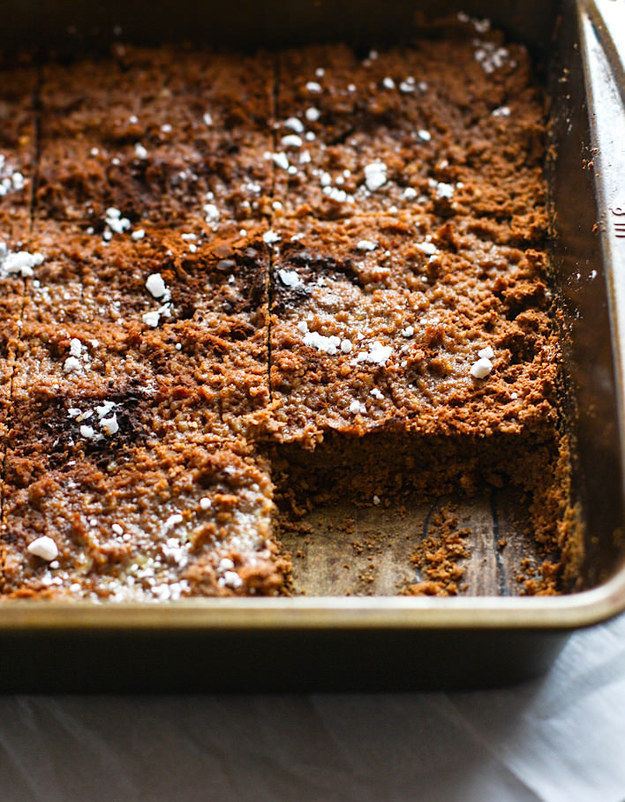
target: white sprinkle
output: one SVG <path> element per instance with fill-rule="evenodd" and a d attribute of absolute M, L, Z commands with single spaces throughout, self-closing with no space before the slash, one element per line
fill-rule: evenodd
<path fill-rule="evenodd" d="M 390 90 L 395 89 L 395 84 L 394 80 L 390 77 L 385 77 L 382 82 L 382 84 L 385 88 Z"/>
<path fill-rule="evenodd" d="M 143 160 L 148 158 L 148 152 L 146 148 L 140 143 L 135 143 L 135 152 L 138 158 Z"/>
<path fill-rule="evenodd" d="M 287 155 L 283 152 L 276 153 L 272 153 L 271 158 L 275 165 L 280 168 L 285 170 L 289 170 L 289 161 Z"/>
<path fill-rule="evenodd" d="M 111 436 L 117 433 L 119 429 L 117 418 L 114 413 L 110 418 L 105 418 L 100 420 L 100 425 L 103 430 L 107 434 Z"/>
<path fill-rule="evenodd" d="M 374 387 L 371 391 L 371 395 L 375 398 L 379 400 L 383 400 L 384 399 L 384 395 L 382 393 L 378 388 Z"/>
<path fill-rule="evenodd" d="M 220 212 L 215 204 L 210 203 L 204 205 L 204 209 L 205 217 L 206 222 L 211 225 L 215 225 L 219 220 L 220 216 Z"/>
<path fill-rule="evenodd" d="M 236 589 L 240 587 L 243 583 L 243 581 L 237 573 L 233 571 L 225 571 L 223 579 L 226 586 Z"/>
<path fill-rule="evenodd" d="M 145 283 L 145 286 L 148 291 L 155 299 L 159 299 L 165 295 L 167 291 L 166 285 L 160 273 L 153 273 L 155 274 L 150 274 Z"/>
<path fill-rule="evenodd" d="M 105 222 L 110 230 L 108 233 L 111 236 L 107 236 L 106 230 L 103 235 L 105 239 L 110 239 L 112 234 L 110 233 L 112 232 L 120 234 L 127 230 L 131 224 L 129 219 L 121 216 L 120 210 L 113 207 L 111 207 L 106 210 L 105 217 Z"/>
<path fill-rule="evenodd" d="M 400 83 L 399 88 L 400 92 L 405 93 L 413 93 L 415 90 L 415 81 L 414 77 L 410 76 Z"/>
<path fill-rule="evenodd" d="M 75 372 L 80 372 L 82 369 L 82 364 L 79 359 L 73 356 L 69 356 L 65 361 L 63 367 L 64 372 L 68 373 Z"/>
<path fill-rule="evenodd" d="M 96 407 L 96 411 L 99 418 L 103 418 L 112 410 L 114 406 L 114 402 L 110 401 L 106 401 L 101 405 Z"/>
<path fill-rule="evenodd" d="M 325 69 L 323 68 L 317 68 L 315 71 L 315 73 L 316 77 L 320 78 L 324 77 L 325 73 Z"/>
<path fill-rule="evenodd" d="M 297 133 L 303 133 L 305 129 L 303 124 L 297 117 L 291 117 L 284 121 L 283 126 Z"/>
<path fill-rule="evenodd" d="M 346 354 L 351 352 L 353 348 L 353 344 L 350 340 L 345 338 L 341 342 L 340 347 L 342 352 Z"/>
<path fill-rule="evenodd" d="M 430 132 L 424 129 L 419 129 L 418 134 L 419 138 L 424 141 L 429 141 L 431 140 L 431 136 Z"/>
<path fill-rule="evenodd" d="M 510 107 L 506 106 L 502 106 L 493 110 L 492 115 L 494 117 L 509 117 L 511 113 Z"/>
<path fill-rule="evenodd" d="M 415 244 L 415 247 L 424 253 L 429 256 L 433 256 L 439 252 L 437 247 L 433 243 L 429 241 L 424 242 Z"/>
<path fill-rule="evenodd" d="M 72 338 L 70 341 L 69 351 L 71 356 L 76 357 L 80 357 L 82 350 L 82 344 L 80 340 L 76 338 Z"/>
<path fill-rule="evenodd" d="M 314 94 L 322 92 L 322 86 L 317 82 L 311 81 L 306 83 L 306 87 L 307 91 Z"/>
<path fill-rule="evenodd" d="M 518 394 L 516 392 L 512 392 L 514 393 L 511 393 L 510 397 L 512 400 L 516 400 L 518 398 Z"/>
<path fill-rule="evenodd" d="M 295 289 L 302 287 L 303 283 L 298 274 L 294 271 L 282 269 L 277 271 L 281 282 L 286 286 Z"/>
<path fill-rule="evenodd" d="M 75 418 L 81 414 L 81 410 L 78 408 L 72 408 L 68 409 L 68 416 L 71 418 Z"/>
<path fill-rule="evenodd" d="M 371 251 L 375 250 L 378 246 L 377 242 L 371 240 L 363 239 L 358 242 L 356 246 L 357 249 L 363 251 Z"/>
<path fill-rule="evenodd" d="M 154 328 L 158 327 L 160 318 L 160 315 L 158 311 L 150 311 L 143 314 L 142 317 L 143 322 L 147 325 Z"/>
<path fill-rule="evenodd" d="M 300 153 L 299 158 L 299 163 L 302 164 L 306 164 L 311 162 L 311 155 L 309 151 L 305 150 Z"/>
<path fill-rule="evenodd" d="M 477 379 L 484 379 L 489 375 L 493 367 L 489 358 L 480 358 L 470 367 L 470 372 L 473 377 Z"/>
<path fill-rule="evenodd" d="M 116 523 L 112 525 L 112 529 L 115 534 L 122 535 L 124 530 L 123 530 L 122 526 Z"/>
<path fill-rule="evenodd" d="M 145 236 L 145 230 L 143 229 L 137 229 L 131 233 L 131 238 L 136 241 L 138 241 L 144 238 Z"/>
<path fill-rule="evenodd" d="M 85 438 L 90 439 L 94 438 L 95 434 L 94 430 L 91 426 L 82 424 L 80 427 L 80 432 L 81 436 Z"/>
<path fill-rule="evenodd" d="M 374 505 L 378 506 L 379 505 L 381 500 L 380 500 L 379 496 L 375 495 L 374 495 L 372 499 Z"/>
<path fill-rule="evenodd" d="M 0 249 L 0 270 L 6 274 L 19 274 L 25 278 L 33 276 L 33 268 L 41 264 L 44 259 L 43 255 L 39 253 L 33 254 L 23 251 L 12 253 L 5 247 Z M 5 243 L 0 243 L 1 246 Z"/>
<path fill-rule="evenodd" d="M 409 338 L 413 336 L 414 334 L 414 327 L 411 325 L 407 325 L 401 332 L 402 336 Z"/>
<path fill-rule="evenodd" d="M 202 497 L 199 502 L 200 508 L 204 511 L 210 509 L 211 505 L 211 500 L 207 497 Z"/>
<path fill-rule="evenodd" d="M 128 122 L 133 125 L 138 123 L 138 118 L 137 116 L 133 114 L 128 118 Z"/>
<path fill-rule="evenodd" d="M 310 107 L 306 109 L 305 114 L 306 119 L 311 122 L 316 122 L 320 118 L 321 114 L 320 110 L 314 107 Z"/>
<path fill-rule="evenodd" d="M 392 348 L 389 346 L 383 346 L 379 341 L 375 341 L 370 348 L 369 353 L 360 353 L 357 358 L 356 362 L 361 362 L 363 361 L 384 366 L 392 353 Z"/>
<path fill-rule="evenodd" d="M 311 142 L 315 140 L 316 136 L 314 132 L 310 131 L 306 132 L 305 137 L 306 141 Z"/>
<path fill-rule="evenodd" d="M 365 182 L 368 189 L 372 192 L 380 188 L 386 183 L 387 167 L 383 162 L 376 161 L 365 166 L 364 170 L 365 176 Z"/>
<path fill-rule="evenodd" d="M 366 406 L 357 400 L 353 400 L 349 407 L 349 412 L 353 414 L 366 413 Z"/>
<path fill-rule="evenodd" d="M 439 182 L 436 186 L 438 197 L 443 198 L 452 198 L 454 193 L 454 189 L 453 185 L 443 182 Z"/>
<path fill-rule="evenodd" d="M 268 230 L 263 236 L 263 239 L 266 244 L 273 244 L 277 242 L 281 239 L 280 235 L 276 232 L 272 230 Z"/>
<path fill-rule="evenodd" d="M 334 335 L 328 337 L 320 334 L 317 332 L 306 332 L 303 341 L 305 345 L 316 349 L 329 355 L 336 355 L 341 344 L 341 339 Z"/>
<path fill-rule="evenodd" d="M 292 147 L 294 148 L 298 148 L 302 146 L 303 142 L 302 138 L 296 134 L 293 134 L 282 137 L 281 142 L 282 146 L 286 148 Z"/>
<path fill-rule="evenodd" d="M 489 345 L 478 351 L 478 355 L 480 358 L 491 359 L 494 357 L 494 352 L 491 346 Z"/>
<path fill-rule="evenodd" d="M 29 553 L 42 559 L 48 562 L 55 560 L 58 555 L 58 548 L 56 542 L 51 538 L 47 536 L 41 536 L 32 541 L 27 548 Z"/>
<path fill-rule="evenodd" d="M 212 126 L 213 124 L 213 120 L 211 115 L 209 112 L 205 112 L 203 116 L 203 121 L 206 126 Z"/>
<path fill-rule="evenodd" d="M 417 191 L 412 187 L 408 187 L 404 190 L 403 195 L 403 199 L 411 200 L 417 197 Z"/>

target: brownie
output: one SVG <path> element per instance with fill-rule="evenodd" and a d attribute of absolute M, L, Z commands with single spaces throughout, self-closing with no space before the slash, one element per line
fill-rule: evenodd
<path fill-rule="evenodd" d="M 544 100 L 527 52 L 481 22 L 462 18 L 431 25 L 409 45 L 364 53 L 338 43 L 247 55 L 180 47 L 145 48 L 116 45 L 108 58 L 43 63 L 40 74 L 24 63 L 0 101 L 0 182 L 7 180 L 0 202 L 0 423 L 3 451 L 0 592 L 3 596 L 159 601 L 199 595 L 290 593 L 289 563 L 276 534 L 311 506 L 348 498 L 365 505 L 412 491 L 433 498 L 515 483 L 526 493 L 537 540 L 553 553 L 562 547 L 567 500 L 562 479 L 568 442 L 561 437 L 560 352 L 545 247 L 548 225 L 542 164 L 545 150 Z"/>
<path fill-rule="evenodd" d="M 6 458 L 4 523 L 9 534 L 4 537 L 0 591 L 7 597 L 60 597 L 123 601 L 166 601 L 192 595 L 228 595 L 276 592 L 283 584 L 288 562 L 279 556 L 271 534 L 272 483 L 262 461 L 248 457 L 244 444 L 210 438 L 176 441 L 166 438 L 138 440 L 121 420 L 122 443 L 117 447 L 67 435 L 68 423 L 63 409 L 46 407 L 38 420 L 22 421 L 13 431 Z M 55 554 L 43 559 L 38 550 L 28 552 L 29 544 L 53 544 Z"/>
<path fill-rule="evenodd" d="M 41 89 L 42 127 L 38 193 L 38 215 L 73 221 L 104 235 L 131 235 L 148 222 L 184 226 L 190 216 L 196 224 L 201 220 L 209 232 L 240 221 L 261 219 L 271 190 L 272 169 L 261 157 L 272 145 L 270 124 L 272 97 L 273 66 L 268 58 L 245 59 L 173 50 L 149 57 L 141 51 L 125 52 L 122 63 L 82 61 L 69 67 L 45 67 Z M 110 223 L 109 209 L 118 210 L 120 223 Z"/>

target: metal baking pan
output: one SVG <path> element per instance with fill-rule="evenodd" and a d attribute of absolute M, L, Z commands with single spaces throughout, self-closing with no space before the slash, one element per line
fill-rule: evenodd
<path fill-rule="evenodd" d="M 433 17 L 461 10 L 474 16 L 488 17 L 512 39 L 526 43 L 543 66 L 549 86 L 553 160 L 548 171 L 554 215 L 553 268 L 569 332 L 566 353 L 575 416 L 577 494 L 585 523 L 585 558 L 580 570 L 579 591 L 556 597 L 527 597 L 477 594 L 448 598 L 378 596 L 342 597 L 324 595 L 261 599 L 197 599 L 159 605 L 66 603 L 15 601 L 0 604 L 0 689 L 4 691 L 90 691 L 341 690 L 491 687 L 535 676 L 546 670 L 572 630 L 605 621 L 625 609 L 625 541 L 623 522 L 625 435 L 623 430 L 625 298 L 625 76 L 619 53 L 625 53 L 625 7 L 614 0 L 487 0 L 463 3 L 407 0 L 317 0 L 216 3 L 177 2 L 84 4 L 76 0 L 5 0 L 1 47 L 97 48 L 110 42 L 121 30 L 124 40 L 146 43 L 187 40 L 235 47 L 270 46 L 325 40 L 341 40 L 365 46 L 409 39 L 417 11 Z M 317 591 L 324 588 L 322 564 Z"/>

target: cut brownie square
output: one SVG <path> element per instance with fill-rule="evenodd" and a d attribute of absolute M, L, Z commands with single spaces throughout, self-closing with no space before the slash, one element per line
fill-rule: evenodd
<path fill-rule="evenodd" d="M 73 423 L 62 404 L 22 409 L 19 426 L 13 431 L 6 459 L 5 498 L 1 546 L 2 594 L 15 597 L 41 596 L 111 600 L 163 601 L 194 595 L 273 594 L 283 589 L 288 563 L 276 557 L 277 548 L 271 536 L 272 487 L 266 467 L 241 440 L 210 437 L 174 441 L 168 436 L 142 438 L 132 416 L 120 422 L 119 434 L 101 442 L 73 437 Z"/>
<path fill-rule="evenodd" d="M 164 83 L 160 55 L 142 50 L 124 54 L 130 63 L 121 65 L 84 61 L 67 68 L 55 66 L 46 68 L 41 93 L 44 112 L 38 202 L 41 215 L 78 221 L 106 237 L 129 230 L 139 223 L 166 222 L 169 227 L 183 224 L 188 214 L 203 218 L 211 231 L 230 223 L 261 218 L 268 211 L 273 169 L 262 157 L 272 146 L 273 65 L 269 58 L 258 58 L 252 71 L 248 59 L 218 58 L 207 51 L 177 51 L 168 66 Z M 111 221 L 110 209 L 118 219 Z"/>
<path fill-rule="evenodd" d="M 378 219 L 345 223 L 332 225 L 337 234 L 332 250 L 327 250 L 327 223 L 320 221 L 291 221 L 276 247 L 273 263 L 271 350 L 271 384 L 274 407 L 269 425 L 284 442 L 302 440 L 312 446 L 331 430 L 360 435 L 386 427 L 436 435 L 457 433 L 484 436 L 494 431 L 513 432 L 548 429 L 556 420 L 557 340 L 547 309 L 543 255 L 487 244 L 446 224 L 421 245 L 431 246 L 430 252 L 414 246 L 399 226 L 386 231 Z M 403 243 L 383 251 L 386 236 Z M 289 236 L 299 226 L 300 232 Z"/>

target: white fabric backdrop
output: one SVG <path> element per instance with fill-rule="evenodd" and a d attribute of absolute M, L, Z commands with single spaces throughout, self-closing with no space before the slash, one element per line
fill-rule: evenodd
<path fill-rule="evenodd" d="M 625 615 L 607 625 L 577 634 L 570 640 L 546 678 L 506 690 L 448 694 L 264 696 L 122 697 L 0 697 L 0 799 L 9 802 L 131 800 L 158 802 L 222 800 L 352 802 L 485 802 L 545 800 L 549 802 L 623 802 L 625 798 Z"/>

